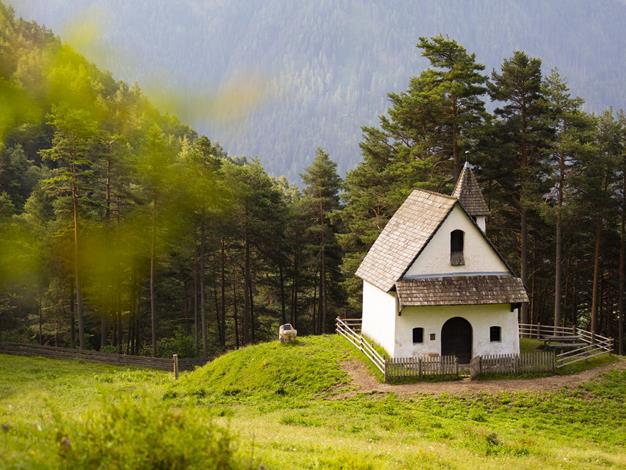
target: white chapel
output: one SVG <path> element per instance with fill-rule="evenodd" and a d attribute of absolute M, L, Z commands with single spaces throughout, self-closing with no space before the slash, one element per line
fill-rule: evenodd
<path fill-rule="evenodd" d="M 515 275 L 486 236 L 486 224 L 489 211 L 470 166 L 466 162 L 451 196 L 418 189 L 413 191 L 389 221 L 355 273 L 363 280 L 362 333 L 383 347 L 391 357 L 403 357 L 433 355 L 456 355 L 460 363 L 468 363 L 473 356 L 492 354 L 519 354 L 518 315 L 521 304 L 529 301 L 522 280 Z"/>

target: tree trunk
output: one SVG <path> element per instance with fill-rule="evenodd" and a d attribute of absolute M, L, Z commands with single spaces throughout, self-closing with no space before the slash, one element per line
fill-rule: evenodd
<path fill-rule="evenodd" d="M 554 305 L 554 326 L 560 326 L 561 322 L 562 272 L 562 210 L 564 190 L 565 174 L 565 157 L 562 151 L 559 154 L 559 183 L 557 202 L 556 225 L 556 239 L 555 268 L 555 282 Z"/>
<path fill-rule="evenodd" d="M 71 283 L 70 288 L 71 291 L 70 296 L 70 334 L 71 348 L 75 348 L 76 346 L 75 315 L 75 292 L 74 283 Z"/>
<path fill-rule="evenodd" d="M 520 206 L 520 276 L 525 286 L 527 286 L 528 278 L 528 231 L 527 210 L 525 204 L 526 187 L 528 183 L 528 171 L 529 161 L 528 148 L 525 137 L 528 130 L 526 115 L 526 105 L 523 101 L 521 112 L 522 127 L 521 144 L 521 160 L 520 165 L 521 175 L 519 200 Z M 524 303 L 521 307 L 521 311 L 522 323 L 528 323 L 528 305 Z"/>
<path fill-rule="evenodd" d="M 595 340 L 594 336 L 597 331 L 597 320 L 599 305 L 599 294 L 600 272 L 601 241 L 602 235 L 602 223 L 598 221 L 596 228 L 594 247 L 593 275 L 592 288 L 591 322 L 592 341 Z"/>
<path fill-rule="evenodd" d="M 71 168 L 71 190 L 74 246 L 74 278 L 76 301 L 76 315 L 78 320 L 79 340 L 79 350 L 83 350 L 85 346 L 84 327 L 84 322 L 82 304 L 81 277 L 80 278 L 79 241 L 78 212 L 78 193 L 76 171 L 75 167 L 72 163 Z"/>
<path fill-rule="evenodd" d="M 458 112 L 457 97 L 452 97 L 452 113 L 453 117 L 452 128 L 452 152 L 454 169 L 453 170 L 453 177 L 455 181 L 457 180 L 461 170 L 461 166 L 458 149 L 458 135 L 457 120 Z"/>
<path fill-rule="evenodd" d="M 106 318 L 104 313 L 103 313 L 101 318 L 100 331 L 100 348 L 101 352 L 103 350 L 105 345 L 106 329 L 107 328 L 106 323 Z M 114 338 L 115 336 L 115 331 L 114 333 Z"/>
<path fill-rule="evenodd" d="M 221 346 L 223 345 L 220 316 L 220 301 L 218 297 L 218 289 L 214 284 L 212 290 L 214 295 L 215 317 L 216 323 L 217 343 Z"/>
<path fill-rule="evenodd" d="M 200 305 L 200 322 L 202 331 L 201 335 L 202 341 L 202 352 L 204 360 L 208 358 L 208 337 L 206 313 L 205 290 L 204 278 L 205 260 L 205 245 L 204 226 L 202 226 L 201 233 L 200 251 L 199 272 Z"/>
<path fill-rule="evenodd" d="M 42 301 L 41 292 L 38 296 L 37 306 L 38 310 L 38 343 L 43 346 L 43 314 Z"/>
<path fill-rule="evenodd" d="M 622 197 L 621 225 L 620 228 L 619 274 L 618 297 L 619 307 L 618 308 L 619 313 L 618 326 L 618 354 L 624 355 L 624 316 L 626 312 L 625 298 L 626 282 L 626 151 L 624 154 L 623 174 Z"/>
<path fill-rule="evenodd" d="M 282 324 L 287 323 L 286 312 L 285 286 L 283 268 L 282 261 L 279 265 L 279 280 L 280 286 L 281 308 L 281 318 Z"/>
<path fill-rule="evenodd" d="M 107 159 L 105 186 L 105 222 L 110 230 L 111 208 L 111 164 L 112 164 L 110 156 Z M 103 311 L 101 320 L 100 337 L 100 350 L 102 351 L 105 345 L 107 333 L 107 321 L 105 313 Z M 107 235 L 106 242 L 107 250 L 110 250 L 110 240 L 108 236 L 109 231 L 107 229 Z M 114 328 L 113 339 L 114 344 L 117 339 L 117 333 Z M 112 306 L 113 304 L 112 299 L 109 299 L 110 303 L 110 307 L 109 314 L 111 314 Z M 112 296 L 112 292 L 108 293 Z"/>
<path fill-rule="evenodd" d="M 156 327 L 155 283 L 156 245 L 156 228 L 157 206 L 157 200 L 156 195 L 153 197 L 152 216 L 152 225 L 150 251 L 150 307 L 151 329 L 151 347 L 153 356 L 157 356 Z"/>
<path fill-rule="evenodd" d="M 221 343 L 222 348 L 225 348 L 226 344 L 226 295 L 225 264 L 226 260 L 225 253 L 225 242 L 222 237 L 221 244 L 220 269 L 221 273 L 220 279 L 221 299 L 221 306 L 220 313 L 219 324 Z"/>
<path fill-rule="evenodd" d="M 198 284 L 199 286 L 198 277 L 199 268 L 198 255 L 196 251 L 196 255 L 194 260 L 193 279 L 193 301 L 194 323 L 194 349 L 198 355 L 200 350 L 199 338 L 200 332 L 199 321 L 198 298 L 199 295 L 198 290 Z"/>
<path fill-rule="evenodd" d="M 232 285 L 233 291 L 233 319 L 234 325 L 235 341 L 236 349 L 239 349 L 240 345 L 239 327 L 238 314 L 237 301 L 236 278 L 234 273 L 233 275 Z"/>
<path fill-rule="evenodd" d="M 520 217 L 520 276 L 525 286 L 528 287 L 528 237 L 527 214 L 526 209 L 522 207 Z M 521 307 L 521 318 L 522 323 L 529 323 L 528 312 L 528 304 L 523 303 Z"/>
<path fill-rule="evenodd" d="M 297 319 L 298 297 L 298 280 L 299 274 L 298 270 L 299 258 L 297 251 L 294 255 L 293 282 L 292 283 L 291 307 L 290 318 L 291 323 L 297 330 Z"/>
<path fill-rule="evenodd" d="M 318 327 L 317 334 L 323 334 L 325 329 L 326 315 L 326 285 L 325 280 L 326 276 L 325 267 L 325 250 L 322 245 L 320 256 L 320 285 L 319 292 Z"/>
<path fill-rule="evenodd" d="M 244 331 L 244 343 L 248 337 L 250 342 L 254 342 L 255 340 L 254 310 L 253 299 L 253 293 L 251 269 L 250 248 L 250 243 L 246 232 L 245 246 L 244 287 L 244 292 L 245 306 L 244 319 L 245 317 L 249 331 Z"/>
<path fill-rule="evenodd" d="M 324 209 L 322 196 L 320 193 L 319 198 L 319 221 L 321 230 L 320 241 L 320 256 L 319 301 L 318 320 L 319 324 L 317 332 L 319 334 L 325 332 L 326 316 L 326 273 L 325 240 L 326 236 L 325 223 L 325 211 Z"/>

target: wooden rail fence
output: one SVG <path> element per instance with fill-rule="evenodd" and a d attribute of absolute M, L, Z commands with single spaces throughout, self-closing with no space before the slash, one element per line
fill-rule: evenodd
<path fill-rule="evenodd" d="M 383 357 L 361 333 L 361 319 L 346 319 L 336 318 L 336 332 L 345 338 L 364 354 L 383 375 L 386 383 L 399 379 L 408 377 L 419 378 L 440 376 L 443 377 L 458 377 L 459 371 L 457 358 L 452 356 L 388 358 Z"/>
<path fill-rule="evenodd" d="M 519 323 L 519 330 L 520 337 L 526 337 L 544 340 L 547 338 L 554 338 L 571 336 L 575 336 L 579 344 L 575 347 L 566 351 L 556 354 L 556 367 L 559 368 L 598 356 L 613 351 L 614 343 L 613 338 L 606 337 L 580 328 L 535 324 L 527 324 Z"/>
<path fill-rule="evenodd" d="M 203 365 L 206 361 L 202 359 L 192 358 L 160 358 L 156 357 L 128 355 L 87 350 L 80 351 L 75 349 L 32 344 L 17 343 L 11 342 L 0 342 L 0 353 L 29 356 L 41 356 L 50 358 L 67 359 L 78 359 L 116 365 L 126 365 L 172 371 L 176 361 L 178 365 L 178 370 L 190 370 L 199 365 Z"/>

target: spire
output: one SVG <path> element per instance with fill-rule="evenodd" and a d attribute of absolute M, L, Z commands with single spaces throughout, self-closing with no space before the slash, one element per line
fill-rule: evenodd
<path fill-rule="evenodd" d="M 452 196 L 457 198 L 465 210 L 473 217 L 484 216 L 488 216 L 490 211 L 485 201 L 475 176 L 471 169 L 471 165 L 466 161 L 460 174 L 453 192 Z"/>

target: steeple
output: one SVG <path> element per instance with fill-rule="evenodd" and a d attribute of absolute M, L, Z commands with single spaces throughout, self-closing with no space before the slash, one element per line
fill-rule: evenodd
<path fill-rule="evenodd" d="M 490 213 L 489 209 L 485 201 L 475 176 L 471 169 L 471 165 L 466 161 L 460 174 L 453 192 L 452 196 L 458 199 L 461 204 L 468 214 L 474 218 L 483 231 L 486 231 L 486 218 Z"/>

